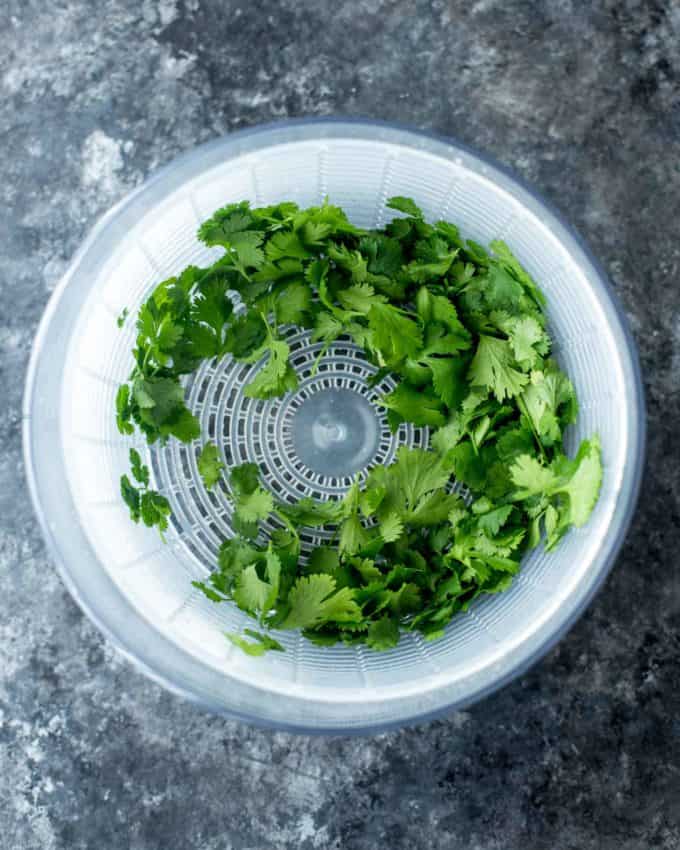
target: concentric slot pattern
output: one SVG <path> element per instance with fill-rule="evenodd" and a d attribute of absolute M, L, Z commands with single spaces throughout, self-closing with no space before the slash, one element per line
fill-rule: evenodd
<path fill-rule="evenodd" d="M 275 145 L 204 169 L 176 191 L 168 191 L 141 220 L 130 223 L 82 305 L 63 373 L 60 434 L 78 520 L 93 545 L 100 563 L 130 602 L 160 631 L 198 659 L 225 673 L 225 693 L 215 693 L 216 703 L 229 705 L 229 688 L 238 678 L 270 691 L 331 700 L 333 692 L 360 689 L 362 702 L 388 694 L 426 693 L 431 676 L 450 683 L 469 681 L 482 669 L 503 669 L 503 657 L 533 637 L 586 578 L 610 525 L 629 451 L 627 415 L 619 406 L 628 396 L 610 314 L 593 286 L 594 274 L 581 257 L 569 254 L 551 228 L 552 219 L 525 208 L 511 190 L 496 186 L 485 167 L 466 154 L 449 158 L 379 140 L 337 138 Z M 196 463 L 198 446 L 183 447 L 175 442 L 151 453 L 155 481 L 173 502 L 174 524 L 163 547 L 155 531 L 132 525 L 119 499 L 118 478 L 127 468 L 129 442 L 116 433 L 112 413 L 116 385 L 128 375 L 135 328 L 130 320 L 122 332 L 115 328 L 115 315 L 125 306 L 133 314 L 155 283 L 189 263 L 205 263 L 212 255 L 194 239 L 198 220 L 224 204 L 248 198 L 255 204 L 294 198 L 302 204 L 319 203 L 325 195 L 345 208 L 352 221 L 367 228 L 387 221 L 386 198 L 397 194 L 414 196 L 430 220 L 444 216 L 460 225 L 462 233 L 483 242 L 501 236 L 546 292 L 556 355 L 576 385 L 582 413 L 566 439 L 572 453 L 581 439 L 597 431 L 602 438 L 605 474 L 601 498 L 587 527 L 569 534 L 554 553 L 533 552 L 509 592 L 474 601 L 469 614 L 455 618 L 440 641 L 428 643 L 410 635 L 388 654 L 345 648 L 317 649 L 294 633 L 280 636 L 288 651 L 254 661 L 232 650 L 220 632 L 250 623 L 234 606 L 209 604 L 189 583 L 212 569 L 220 542 L 231 534 L 228 489 L 224 483 L 208 494 L 199 481 Z M 189 403 L 201 416 L 203 438 L 215 441 L 227 466 L 248 460 L 258 463 L 268 486 L 282 499 L 290 501 L 308 493 L 331 499 L 345 490 L 347 481 L 320 478 L 296 461 L 288 434 L 295 397 L 264 402 L 246 399 L 242 389 L 258 368 L 225 361 L 203 365 L 188 384 Z M 337 343 L 314 378 L 310 368 L 317 350 L 306 335 L 290 332 L 290 340 L 301 381 L 300 398 L 324 381 L 355 388 L 363 386 L 369 370 L 348 343 Z M 383 428 L 375 462 L 389 463 L 399 443 L 417 445 L 423 436 L 404 428 L 393 438 Z M 306 548 L 323 538 L 322 533 L 305 538 Z"/>
<path fill-rule="evenodd" d="M 371 466 L 391 464 L 400 445 L 423 446 L 427 444 L 427 431 L 408 424 L 401 425 L 395 434 L 391 433 L 379 406 L 379 399 L 396 385 L 389 376 L 372 388 L 367 381 L 376 371 L 366 360 L 361 350 L 349 340 L 337 340 L 317 363 L 323 344 L 311 342 L 311 332 L 289 327 L 282 332 L 291 349 L 290 359 L 299 377 L 299 390 L 267 401 L 249 398 L 244 391 L 262 366 L 262 361 L 254 364 L 239 363 L 229 356 L 217 362 L 204 363 L 187 384 L 188 405 L 200 417 L 202 440 L 216 444 L 227 470 L 246 461 L 258 464 L 264 483 L 280 501 L 291 503 L 306 496 L 322 500 L 341 498 L 353 480 L 351 476 L 337 477 L 323 475 L 307 467 L 296 455 L 291 434 L 293 417 L 302 403 L 316 392 L 332 388 L 350 390 L 364 396 L 375 408 L 380 424 L 380 438 L 375 454 L 358 474 L 361 481 Z M 234 536 L 232 528 L 232 506 L 227 482 L 222 481 L 211 491 L 207 491 L 200 478 L 197 463 L 199 444 L 184 445 L 174 441 L 165 447 L 154 447 L 150 452 L 156 487 L 170 499 L 173 508 L 172 523 L 182 545 L 201 568 L 210 572 L 216 564 L 220 542 Z M 314 529 L 301 534 L 303 554 L 334 535 L 330 529 Z M 265 542 L 271 531 L 282 526 L 274 519 L 263 522 L 261 542 Z"/>

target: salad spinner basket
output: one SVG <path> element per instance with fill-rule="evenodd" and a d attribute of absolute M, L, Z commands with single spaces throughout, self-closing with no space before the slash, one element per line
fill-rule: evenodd
<path fill-rule="evenodd" d="M 50 550 L 73 597 L 114 644 L 153 679 L 211 709 L 261 724 L 310 732 L 348 732 L 387 728 L 467 704 L 511 679 L 548 650 L 583 610 L 612 564 L 631 517 L 640 478 L 644 437 L 643 401 L 635 350 L 604 274 L 576 235 L 537 195 L 488 159 L 454 142 L 402 128 L 366 122 L 320 120 L 287 123 L 235 133 L 179 157 L 110 211 L 90 234 L 52 298 L 38 332 L 29 369 L 24 412 L 25 455 L 32 497 Z M 231 506 L 226 489 L 205 490 L 198 474 L 195 444 L 152 447 L 117 433 L 114 411 L 115 390 L 130 372 L 135 313 L 156 284 L 190 264 L 203 265 L 220 255 L 197 242 L 196 227 L 218 207 L 247 198 L 256 206 L 290 199 L 305 207 L 329 198 L 359 227 L 380 227 L 391 217 L 385 201 L 393 195 L 412 196 L 430 221 L 443 218 L 458 224 L 463 234 L 481 243 L 503 238 L 544 290 L 555 355 L 574 383 L 580 403 L 578 421 L 567 432 L 566 451 L 571 454 L 582 438 L 598 433 L 602 442 L 604 474 L 601 496 L 587 525 L 570 531 L 554 552 L 532 551 L 508 592 L 480 599 L 450 623 L 443 638 L 429 643 L 416 634 L 405 634 L 396 649 L 378 654 L 364 647 L 315 647 L 294 631 L 280 637 L 286 651 L 251 659 L 222 635 L 252 622 L 232 604 L 213 605 L 190 582 L 207 577 L 222 541 L 231 535 Z M 281 499 L 342 494 L 356 469 L 391 462 L 399 445 L 422 445 L 428 439 L 421 429 L 404 425 L 393 436 L 375 402 L 386 386 L 368 387 L 371 368 L 351 343 L 335 342 L 315 374 L 311 368 L 319 347 L 306 331 L 291 329 L 287 337 L 301 385 L 296 393 L 266 401 L 246 398 L 244 388 L 259 367 L 234 361 L 206 362 L 187 381 L 188 404 L 200 418 L 203 437 L 217 443 L 225 463 L 258 462 L 266 485 Z M 171 500 L 172 518 L 165 545 L 155 530 L 132 524 L 118 491 L 131 446 L 138 448 L 152 473 L 152 485 Z M 318 440 L 301 440 L 302 426 L 317 428 Z M 131 317 L 119 331 L 115 319 L 126 307 Z"/>

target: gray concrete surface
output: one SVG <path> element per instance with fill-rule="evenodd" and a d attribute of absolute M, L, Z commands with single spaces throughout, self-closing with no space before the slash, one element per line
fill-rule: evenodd
<path fill-rule="evenodd" d="M 0 6 L 0 571 L 0 847 L 4 850 L 280 850 L 287 848 L 482 850 L 677 850 L 680 846 L 680 460 L 677 436 L 680 419 L 680 5 L 675 1 L 495 0 L 334 0 L 5 0 Z M 560 646 L 520 680 L 465 712 L 416 728 L 368 739 L 310 739 L 256 730 L 208 715 L 157 688 L 116 656 L 67 595 L 45 551 L 26 492 L 21 458 L 20 405 L 25 366 L 38 319 L 69 258 L 100 213 L 176 153 L 238 127 L 290 116 L 332 114 L 374 116 L 449 133 L 490 152 L 536 184 L 580 229 L 611 274 L 641 349 L 649 407 L 649 457 L 640 508 L 616 568 L 596 601 Z"/>

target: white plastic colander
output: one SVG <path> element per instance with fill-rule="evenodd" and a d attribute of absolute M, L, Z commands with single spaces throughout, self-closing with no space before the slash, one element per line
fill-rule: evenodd
<path fill-rule="evenodd" d="M 543 201 L 497 165 L 458 144 L 414 131 L 375 123 L 321 120 L 286 123 L 232 134 L 178 158 L 107 214 L 87 239 L 52 298 L 37 335 L 28 374 L 24 413 L 25 456 L 32 496 L 47 541 L 73 597 L 119 649 L 155 680 L 211 709 L 262 724 L 310 732 L 375 730 L 411 721 L 471 702 L 510 679 L 547 651 L 579 615 L 606 574 L 622 542 L 637 496 L 644 445 L 644 407 L 635 350 L 603 273 L 575 235 Z M 126 306 L 132 318 L 155 284 L 191 263 L 201 265 L 220 253 L 201 246 L 195 236 L 198 224 L 220 206 L 247 198 L 256 206 L 291 199 L 306 207 L 327 197 L 361 227 L 381 226 L 391 214 L 384 202 L 392 195 L 412 196 L 430 220 L 444 218 L 459 224 L 464 235 L 483 243 L 502 237 L 546 292 L 556 357 L 575 384 L 580 402 L 579 420 L 566 437 L 570 453 L 583 437 L 600 434 L 605 470 L 601 497 L 587 526 L 570 532 L 554 552 L 533 551 L 508 592 L 480 599 L 450 624 L 443 639 L 428 644 L 418 635 L 405 635 L 396 650 L 377 654 L 365 648 L 316 648 L 294 632 L 280 635 L 287 651 L 253 660 L 228 643 L 222 633 L 251 622 L 231 604 L 213 605 L 190 582 L 207 577 L 222 539 L 231 535 L 227 488 L 208 493 L 200 483 L 196 463 L 197 445 L 148 449 L 143 442 L 119 436 L 113 416 L 116 388 L 130 373 L 135 321 L 118 330 L 115 319 Z M 393 437 L 373 402 L 384 386 L 369 390 L 364 380 L 372 371 L 352 344 L 335 344 L 315 377 L 310 370 L 317 348 L 304 332 L 290 331 L 293 362 L 301 378 L 298 393 L 266 402 L 246 398 L 242 390 L 256 367 L 225 361 L 203 365 L 188 382 L 190 406 L 200 417 L 204 437 L 216 441 L 228 466 L 247 460 L 260 464 L 266 484 L 283 499 L 309 494 L 342 494 L 354 469 L 391 461 L 399 444 L 421 445 L 427 436 L 418 428 L 404 427 Z M 152 468 L 154 485 L 172 501 L 173 521 L 164 546 L 156 531 L 133 525 L 119 496 L 119 482 L 134 444 Z M 345 469 L 341 445 L 324 452 L 326 435 L 337 435 L 337 415 L 350 434 Z M 332 430 L 311 441 L 305 436 L 330 423 Z"/>

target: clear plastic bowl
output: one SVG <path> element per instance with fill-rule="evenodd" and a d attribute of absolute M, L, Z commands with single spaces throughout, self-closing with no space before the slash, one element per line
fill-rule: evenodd
<path fill-rule="evenodd" d="M 544 201 L 498 165 L 454 142 L 404 128 L 366 122 L 320 120 L 292 122 L 235 133 L 179 157 L 109 212 L 88 237 L 50 301 L 36 339 L 28 373 L 24 412 L 25 458 L 32 497 L 47 543 L 73 597 L 123 654 L 161 684 L 214 710 L 265 725 L 311 732 L 351 732 L 385 729 L 470 703 L 517 675 L 546 652 L 575 620 L 606 575 L 623 540 L 637 497 L 644 445 L 644 406 L 635 349 L 604 274 L 577 236 Z M 605 468 L 601 497 L 587 526 L 570 532 L 555 552 L 533 551 L 508 592 L 479 600 L 450 624 L 443 639 L 430 643 L 408 634 L 392 652 L 374 653 L 364 648 L 315 648 L 296 634 L 283 633 L 287 651 L 252 660 L 230 645 L 221 631 L 240 627 L 247 619 L 232 605 L 215 606 L 192 588 L 190 580 L 207 576 L 221 538 L 229 534 L 230 509 L 225 490 L 209 497 L 197 483 L 194 448 L 174 443 L 154 452 L 137 442 L 152 467 L 155 484 L 171 498 L 175 520 L 164 546 L 155 531 L 132 525 L 119 496 L 119 477 L 126 469 L 130 440 L 117 434 L 113 413 L 115 388 L 130 373 L 134 320 L 118 331 L 115 320 L 125 306 L 132 316 L 154 285 L 191 262 L 199 264 L 214 255 L 195 240 L 196 225 L 221 205 L 246 198 L 257 206 L 291 198 L 303 206 L 318 203 L 326 196 L 345 209 L 355 224 L 371 228 L 386 221 L 385 199 L 396 194 L 414 197 L 429 219 L 447 218 L 480 243 L 503 237 L 546 292 L 556 355 L 574 382 L 581 404 L 579 419 L 566 438 L 568 451 L 594 432 L 601 436 Z M 265 403 L 243 399 L 243 369 L 228 362 L 204 366 L 189 382 L 189 395 L 207 433 L 216 438 L 227 461 L 256 460 L 268 471 L 268 483 L 284 497 L 305 490 L 341 492 L 347 481 L 338 470 L 314 473 L 298 462 L 290 422 L 303 398 Z M 325 385 L 364 395 L 364 364 L 352 346 L 343 346 L 326 359 Z M 380 423 L 369 428 L 376 462 L 388 463 L 397 446 Z M 303 375 L 313 350 L 304 334 L 294 341 Z M 415 428 L 398 435 L 401 440 L 416 445 L 424 436 Z"/>

